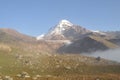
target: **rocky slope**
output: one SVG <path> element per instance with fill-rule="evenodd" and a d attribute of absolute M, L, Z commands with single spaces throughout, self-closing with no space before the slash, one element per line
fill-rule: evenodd
<path fill-rule="evenodd" d="M 65 45 L 61 46 L 58 50 L 59 53 L 89 53 L 99 51 L 104 51 L 105 50 L 118 48 L 118 45 L 117 45 L 113 43 L 111 43 L 111 42 L 101 38 L 102 37 L 94 36 L 88 36 L 81 39 L 77 39 L 79 40 L 74 41 L 70 44 L 69 45 Z"/>

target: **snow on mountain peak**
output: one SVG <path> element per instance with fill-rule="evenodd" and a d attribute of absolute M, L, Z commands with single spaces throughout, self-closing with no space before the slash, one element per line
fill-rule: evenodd
<path fill-rule="evenodd" d="M 65 20 L 58 21 L 60 22 L 54 27 L 49 30 L 47 34 L 43 34 L 37 37 L 36 36 L 36 40 L 41 40 L 45 38 L 46 37 L 50 37 L 52 34 L 53 36 L 56 35 L 58 36 L 58 35 L 62 37 L 64 37 L 63 32 L 64 34 L 64 31 L 72 26 L 73 26 L 73 24 L 67 20 L 63 19 Z"/>
<path fill-rule="evenodd" d="M 74 25 L 72 23 L 67 20 L 61 20 L 58 25 L 58 27 L 68 27 Z"/>
<path fill-rule="evenodd" d="M 54 29 L 52 29 L 50 34 L 62 34 L 64 30 L 67 30 L 65 29 L 69 27 L 74 25 L 73 24 L 67 20 L 61 20 L 58 25 L 55 26 Z"/>

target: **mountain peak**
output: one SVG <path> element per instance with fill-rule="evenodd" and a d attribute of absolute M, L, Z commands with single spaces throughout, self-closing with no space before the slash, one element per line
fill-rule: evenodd
<path fill-rule="evenodd" d="M 67 20 L 61 20 L 55 27 L 51 29 L 49 34 L 53 35 L 54 34 L 58 34 L 56 35 L 60 34 L 59 35 L 63 34 L 64 31 L 68 28 L 72 26 L 73 26 L 73 24 Z"/>
<path fill-rule="evenodd" d="M 92 32 L 80 26 L 75 25 L 70 22 L 70 21 L 64 19 L 60 21 L 59 22 L 59 23 L 48 31 L 48 33 L 43 36 L 45 37 L 42 37 L 43 39 L 54 40 L 71 40 L 75 38 L 80 36 L 81 35 Z M 40 38 L 36 39 L 39 40 L 39 39 Z M 41 35 L 40 37 L 41 39 Z"/>
<path fill-rule="evenodd" d="M 63 19 L 65 20 L 61 20 L 58 25 L 57 27 L 68 27 L 73 25 L 70 21 Z"/>

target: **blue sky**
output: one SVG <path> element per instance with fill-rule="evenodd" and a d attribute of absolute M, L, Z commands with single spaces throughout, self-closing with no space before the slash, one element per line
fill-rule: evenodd
<path fill-rule="evenodd" d="M 72 22 L 72 23 L 80 25 L 88 29 L 95 30 L 108 31 L 115 30 L 113 31 L 120 30 L 120 0 L 0 0 L 0 28 L 12 28 L 22 33 L 33 36 L 37 36 L 41 34 L 46 33 L 49 29 L 51 27 L 55 26 L 60 20 L 65 19 L 66 19 Z"/>

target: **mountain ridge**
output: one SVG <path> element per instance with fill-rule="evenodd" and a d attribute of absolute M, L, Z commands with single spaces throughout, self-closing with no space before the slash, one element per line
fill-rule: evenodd
<path fill-rule="evenodd" d="M 0 37 L 1 35 L 0 41 L 7 42 L 12 42 L 13 44 L 19 42 L 23 44 L 24 45 L 30 44 L 32 46 L 37 44 L 41 49 L 41 53 L 43 48 L 44 52 L 45 50 L 46 49 L 51 52 L 58 52 L 65 53 L 64 50 L 69 52 L 70 53 L 76 53 L 76 48 L 78 51 L 77 53 L 86 52 L 93 52 L 99 50 L 106 50 L 111 49 L 118 48 L 120 45 L 119 37 L 116 37 L 120 35 L 116 35 L 117 33 L 119 34 L 119 32 L 113 33 L 115 32 L 107 33 L 108 32 L 95 31 L 89 30 L 83 27 L 75 25 L 72 23 L 66 20 L 61 20 L 58 24 L 45 34 L 38 37 L 40 38 L 36 40 L 35 37 L 33 37 L 23 34 L 19 33 L 19 32 L 12 29 L 2 28 L 0 30 Z M 40 51 L 39 48 L 35 47 L 32 49 L 37 49 L 37 51 Z M 65 49 L 61 52 L 62 48 L 64 48 Z M 70 52 L 69 49 L 74 50 Z M 112 36 L 108 35 L 111 34 L 112 34 Z M 50 45 L 53 45 L 51 48 Z M 95 46 L 99 46 L 100 47 L 95 47 Z M 71 46 L 72 48 L 72 49 L 70 48 Z M 88 41 L 90 40 L 91 42 Z M 82 42 L 84 43 L 81 43 Z M 91 44 L 92 43 L 94 44 Z M 68 47 L 65 47 L 66 46 Z"/>
<path fill-rule="evenodd" d="M 100 31 L 97 31 L 89 30 L 83 27 L 78 25 L 74 25 L 74 24 L 67 20 L 61 20 L 58 24 L 49 31 L 48 32 L 48 33 L 41 36 L 40 35 L 40 39 L 38 39 L 38 41 L 41 40 L 54 42 L 63 41 L 63 42 L 67 40 L 69 41 L 68 43 L 64 43 L 64 45 L 60 47 L 57 51 L 61 53 L 73 53 L 90 52 L 88 51 L 93 52 L 99 50 L 103 50 L 114 49 L 119 47 L 119 45 L 115 43 L 115 39 L 113 42 L 112 38 L 113 39 L 115 35 L 115 33 L 110 33 L 114 35 L 110 36 L 109 33 Z M 117 42 L 118 44 L 118 39 Z M 98 46 L 100 47 L 95 47 Z M 84 43 L 81 43 L 82 42 Z"/>
<path fill-rule="evenodd" d="M 90 33 L 91 31 L 84 28 L 80 26 L 75 25 L 70 22 L 67 20 L 61 20 L 56 26 L 51 29 L 50 28 L 50 32 L 49 30 L 48 33 L 44 35 L 42 39 L 53 40 L 71 40 L 76 37 L 77 37 L 82 34 Z"/>
<path fill-rule="evenodd" d="M 27 35 L 25 34 L 23 34 L 13 29 L 7 28 L 0 28 L 0 32 L 1 38 L 2 39 L 6 40 L 9 39 L 7 40 L 12 39 L 14 41 L 18 41 L 16 40 L 20 41 L 31 42 L 35 40 L 35 38 Z M 4 38 L 5 38 L 6 39 L 4 39 Z"/>

